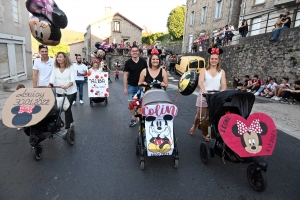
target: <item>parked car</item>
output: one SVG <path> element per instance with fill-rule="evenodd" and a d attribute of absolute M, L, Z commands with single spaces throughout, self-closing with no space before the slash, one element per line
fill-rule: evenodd
<path fill-rule="evenodd" d="M 201 57 L 197 56 L 184 56 L 180 57 L 178 62 L 175 66 L 176 72 L 181 75 L 187 71 L 192 70 L 196 70 L 198 74 L 199 74 L 201 70 L 205 68 L 205 59 Z"/>

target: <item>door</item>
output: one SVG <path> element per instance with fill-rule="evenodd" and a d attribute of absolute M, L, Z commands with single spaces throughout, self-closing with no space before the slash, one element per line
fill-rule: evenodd
<path fill-rule="evenodd" d="M 17 74 L 23 73 L 25 72 L 24 65 L 23 53 L 23 49 L 21 44 L 15 44 L 15 50 L 16 60 Z"/>
<path fill-rule="evenodd" d="M 261 22 L 261 18 L 254 18 L 252 21 L 251 32 L 251 36 L 256 35 L 258 35 L 260 32 Z"/>
<path fill-rule="evenodd" d="M 2 78 L 6 78 L 10 76 L 9 62 L 8 57 L 8 53 L 7 44 L 5 43 L 0 43 L 0 79 Z"/>

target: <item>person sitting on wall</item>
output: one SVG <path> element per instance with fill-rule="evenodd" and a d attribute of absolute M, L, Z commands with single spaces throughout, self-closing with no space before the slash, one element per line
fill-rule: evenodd
<path fill-rule="evenodd" d="M 278 37 L 281 30 L 284 30 L 290 28 L 291 23 L 291 19 L 288 15 L 291 13 L 289 12 L 285 12 L 285 13 L 281 21 L 283 25 L 283 27 L 276 29 L 275 30 L 273 36 L 270 40 L 270 41 L 274 41 L 277 40 Z"/>

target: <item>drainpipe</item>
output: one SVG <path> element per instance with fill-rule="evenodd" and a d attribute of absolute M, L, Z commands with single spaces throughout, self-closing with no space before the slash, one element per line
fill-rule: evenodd
<path fill-rule="evenodd" d="M 243 15 L 242 13 L 242 19 L 239 20 L 245 19 L 244 18 L 246 5 L 246 1 L 248 0 L 244 0 L 243 4 L 242 5 L 242 11 Z"/>
<path fill-rule="evenodd" d="M 182 52 L 184 48 L 185 50 L 185 45 L 184 47 L 185 44 L 186 34 L 187 36 L 186 32 L 187 20 L 188 6 L 188 0 L 186 0 L 186 12 L 185 17 L 184 30 L 183 39 L 182 48 Z M 185 52 L 186 54 L 187 52 L 187 48 Z"/>
<path fill-rule="evenodd" d="M 228 20 L 227 24 L 231 23 L 232 16 L 233 6 L 233 0 L 230 0 L 230 6 L 229 11 Z"/>

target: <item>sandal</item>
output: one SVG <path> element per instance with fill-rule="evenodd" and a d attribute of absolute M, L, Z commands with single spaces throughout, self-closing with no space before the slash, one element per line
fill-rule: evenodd
<path fill-rule="evenodd" d="M 193 125 L 190 130 L 190 135 L 193 135 L 195 131 L 195 126 Z"/>

